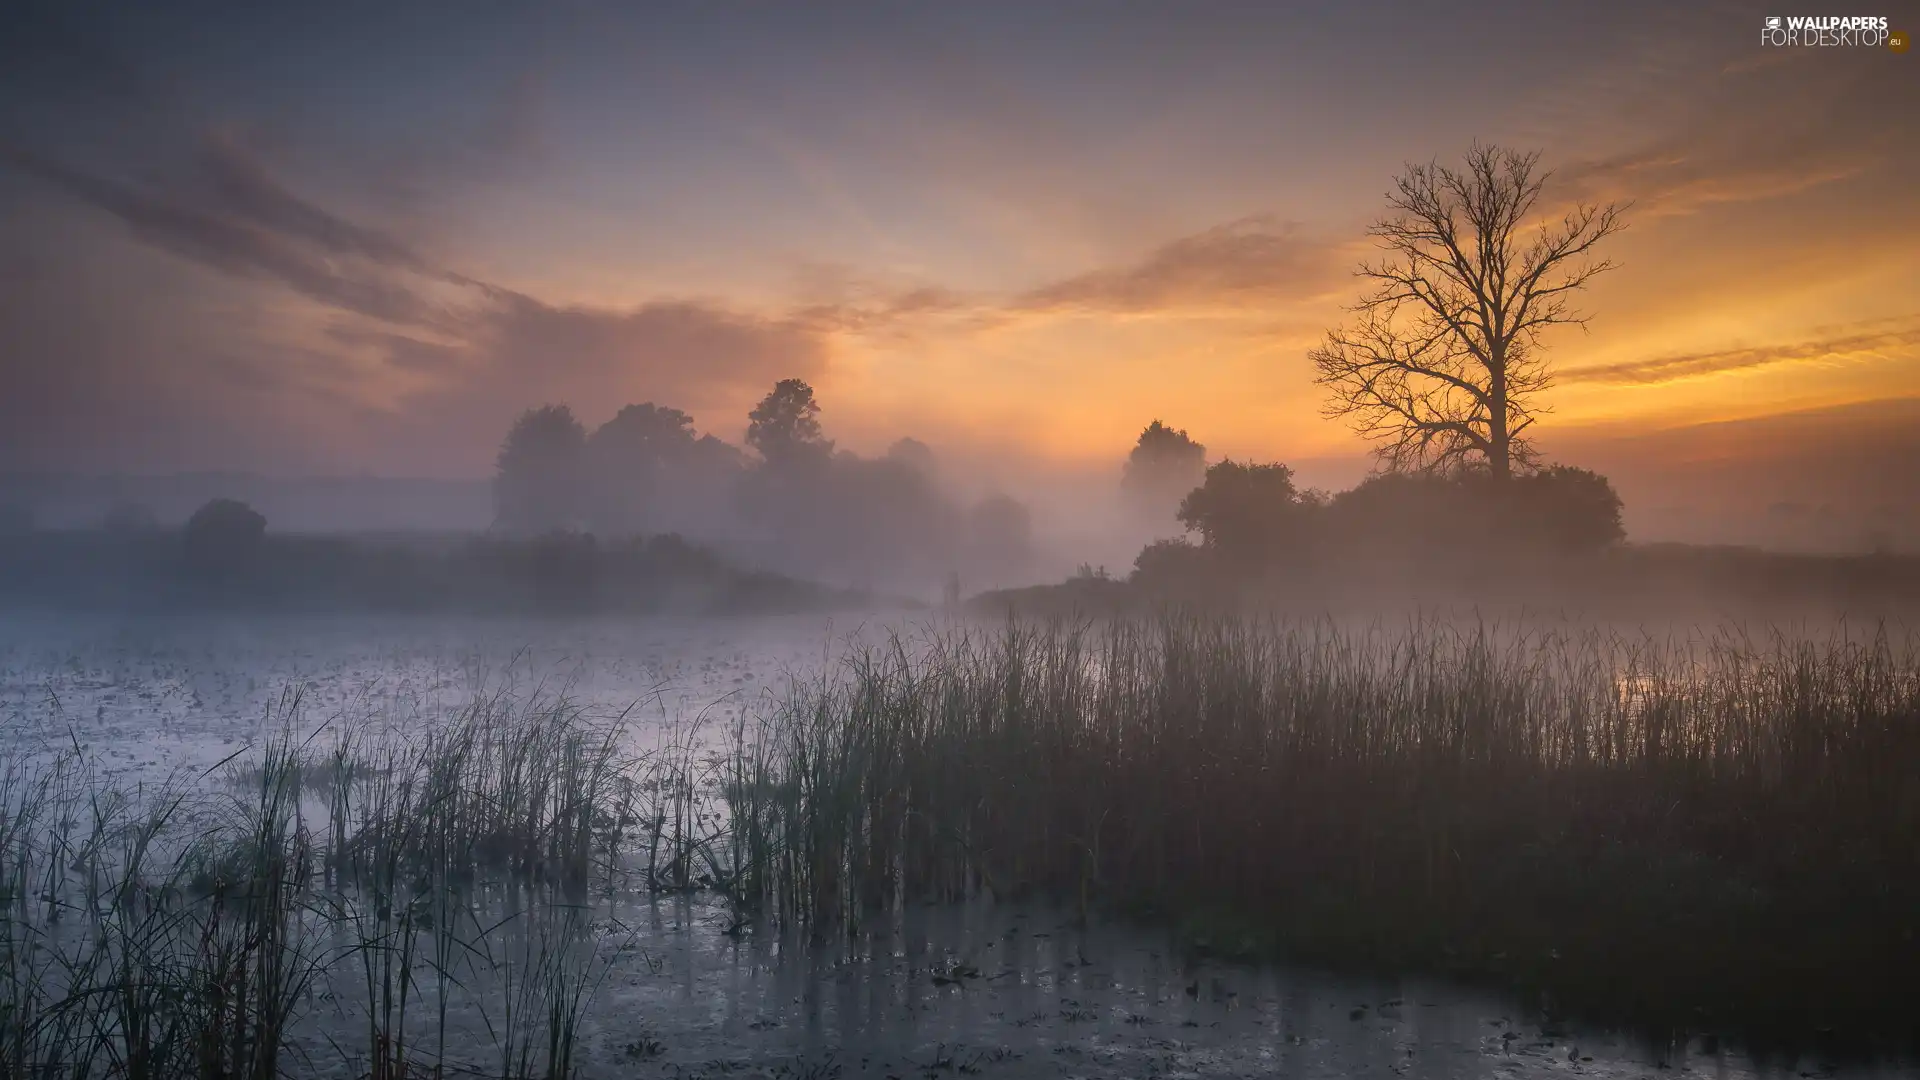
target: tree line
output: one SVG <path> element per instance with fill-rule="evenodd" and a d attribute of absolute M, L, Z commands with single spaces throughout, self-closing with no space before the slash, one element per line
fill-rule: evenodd
<path fill-rule="evenodd" d="M 943 481 L 936 455 L 921 441 L 903 437 L 877 458 L 840 450 L 825 433 L 815 391 L 804 379 L 780 379 L 750 412 L 743 447 L 697 431 L 687 412 L 652 402 L 628 405 L 590 432 L 566 404 L 529 408 L 516 419 L 500 445 L 493 484 L 497 530 L 521 536 L 570 531 L 608 537 L 677 533 L 715 542 L 760 566 L 870 584 L 922 582 L 961 571 L 977 578 L 1020 574 L 1033 559 L 1032 519 L 1026 506 L 1005 494 L 965 500 Z"/>

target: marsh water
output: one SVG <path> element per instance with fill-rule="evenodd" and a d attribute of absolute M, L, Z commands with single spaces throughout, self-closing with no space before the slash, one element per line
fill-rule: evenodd
<path fill-rule="evenodd" d="M 600 895 L 581 901 L 576 927 L 592 992 L 581 1034 L 585 1076 L 1146 1076 L 1865 1075 L 1902 1073 L 1896 1066 L 1841 1068 L 1816 1058 L 1759 1062 L 1709 1037 L 1665 1045 L 1530 1014 L 1496 994 L 1430 979 L 1364 979 L 1309 970 L 1234 964 L 1193 956 L 1163 930 L 1041 907 L 986 903 L 898 908 L 854 933 L 816 942 L 768 927 L 742 926 L 710 895 Z M 805 617 L 764 619 L 476 620 L 375 618 L 41 618 L 0 618 L 0 728 L 10 751 L 35 755 L 80 746 L 119 783 L 214 782 L 213 766 L 287 728 L 324 734 L 329 725 L 376 722 L 401 731 L 485 694 L 565 698 L 625 725 L 636 745 L 704 723 L 720 736 L 775 698 L 788 680 L 816 678 L 850 648 L 909 626 L 907 620 Z M 363 1075 L 351 1048 L 365 1024 L 368 990 L 351 963 L 314 983 L 293 1042 L 300 1070 L 319 1075 Z M 447 1062 L 482 1072 L 495 1063 L 512 987 L 465 986 L 445 1018 L 408 1026 L 443 1045 Z M 487 947 L 510 957 L 553 947 L 530 920 L 493 920 Z"/>

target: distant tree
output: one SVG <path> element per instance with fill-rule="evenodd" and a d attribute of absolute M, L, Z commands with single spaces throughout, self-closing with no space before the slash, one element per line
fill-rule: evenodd
<path fill-rule="evenodd" d="M 1206 473 L 1205 446 L 1191 439 L 1185 429 L 1174 429 L 1155 418 L 1140 434 L 1123 467 L 1121 485 L 1123 491 L 1138 509 L 1155 519 L 1172 516 L 1184 496 L 1202 483 Z"/>
<path fill-rule="evenodd" d="M 935 454 L 927 444 L 910 436 L 899 439 L 889 446 L 885 455 L 886 460 L 904 465 L 923 475 L 931 476 L 935 472 L 937 461 Z"/>
<path fill-rule="evenodd" d="M 109 506 L 102 520 L 102 530 L 114 533 L 139 533 L 156 531 L 160 528 L 157 516 L 150 506 L 140 503 L 122 501 Z"/>
<path fill-rule="evenodd" d="M 585 431 L 567 406 L 551 405 L 524 411 L 506 435 L 497 457 L 493 491 L 497 526 L 513 532 L 540 533 L 572 526 L 580 518 L 585 475 Z"/>
<path fill-rule="evenodd" d="M 591 484 L 589 514 L 595 527 L 608 534 L 638 533 L 648 526 L 650 516 L 657 522 L 662 516 L 654 504 L 664 496 L 666 473 L 691 464 L 699 444 L 690 415 L 677 409 L 647 403 L 627 406 L 587 437 L 586 456 Z"/>
<path fill-rule="evenodd" d="M 256 557 L 263 543 L 267 519 L 244 502 L 226 498 L 216 498 L 203 505 L 187 520 L 183 532 L 185 555 L 189 567 L 197 573 L 210 576 L 223 576 L 243 567 Z"/>
<path fill-rule="evenodd" d="M 1501 481 L 1533 459 L 1525 434 L 1535 421 L 1537 394 L 1550 384 L 1540 335 L 1551 326 L 1586 322 L 1571 304 L 1573 294 L 1615 264 L 1591 258 L 1596 245 L 1624 227 L 1624 204 L 1577 205 L 1555 220 L 1537 221 L 1536 208 L 1549 173 L 1538 170 L 1539 155 L 1475 144 L 1460 171 L 1434 163 L 1409 166 L 1388 196 L 1389 214 L 1369 229 L 1385 254 L 1357 271 L 1372 287 L 1354 307 L 1358 324 L 1333 330 L 1310 355 L 1320 383 L 1331 392 L 1327 415 L 1349 419 L 1361 435 L 1379 444 L 1376 452 L 1391 471 L 1419 468 L 1482 468 Z"/>
<path fill-rule="evenodd" d="M 798 378 L 781 379 L 750 413 L 746 442 L 768 464 L 777 466 L 799 462 L 824 460 L 831 454 L 833 443 L 824 437 L 818 415 L 821 409 L 809 384 Z"/>
<path fill-rule="evenodd" d="M 1291 469 L 1280 463 L 1240 463 L 1225 460 L 1207 468 L 1203 483 L 1184 498 L 1179 507 L 1177 520 L 1203 537 L 1204 545 L 1240 566 L 1266 563 L 1282 555 L 1300 551 L 1309 543 L 1318 498 L 1296 488 Z"/>

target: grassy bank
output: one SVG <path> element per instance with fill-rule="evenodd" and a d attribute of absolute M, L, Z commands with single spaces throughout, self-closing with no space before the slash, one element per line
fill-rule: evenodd
<path fill-rule="evenodd" d="M 1084 626 L 1011 624 L 998 633 L 962 633 L 856 657 L 844 677 L 801 687 L 782 715 L 739 754 L 729 789 L 746 891 L 796 919 L 849 920 L 891 900 L 1034 892 L 1184 916 L 1193 935 L 1222 950 L 1389 968 L 1451 971 L 1540 991 L 1552 1006 L 1654 1025 L 1732 1026 L 1779 1037 L 1825 1030 L 1910 1037 L 1914 1024 L 1903 989 L 1920 956 L 1920 656 L 1912 639 L 1803 641 L 1730 637 L 1694 648 L 1597 632 L 1510 634 L 1440 623 L 1351 632 L 1326 625 L 1173 616 Z"/>
<path fill-rule="evenodd" d="M 1396 613 L 1415 607 L 1473 612 L 1577 611 L 1585 618 L 1634 622 L 1731 618 L 1759 620 L 1903 618 L 1920 609 L 1920 557 L 1908 554 L 1806 554 L 1680 544 L 1623 544 L 1581 553 L 1495 551 L 1480 554 L 1368 547 L 1388 542 L 1378 536 L 1310 549 L 1287 559 L 1255 564 L 1236 562 L 1204 546 L 1161 542 L 1144 550 L 1131 572 L 1083 573 L 1059 583 L 984 592 L 968 600 L 968 608 L 985 617 L 1067 617 L 1086 614 L 1144 616 L 1171 603 L 1225 610 L 1289 610 L 1301 612 Z"/>
<path fill-rule="evenodd" d="M 73 531 L 0 536 L 0 610 L 442 613 L 455 614 L 585 614 L 608 613 L 759 614 L 854 609 L 878 603 L 876 596 L 740 566 L 713 550 L 671 535 L 599 540 L 587 534 L 515 538 L 480 535 L 408 536 L 267 535 L 213 557 L 196 558 L 180 534 Z"/>

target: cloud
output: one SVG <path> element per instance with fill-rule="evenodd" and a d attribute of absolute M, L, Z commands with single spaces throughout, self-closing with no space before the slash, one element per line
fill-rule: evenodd
<path fill-rule="evenodd" d="M 1689 140 L 1677 140 L 1609 158 L 1584 162 L 1562 172 L 1561 178 L 1583 201 L 1632 200 L 1635 220 L 1690 214 L 1717 204 L 1750 202 L 1790 195 L 1854 177 L 1872 168 L 1878 159 L 1871 146 L 1854 146 L 1829 152 L 1799 153 L 1789 146 L 1759 154 L 1719 152 Z"/>
<path fill-rule="evenodd" d="M 1263 215 L 1233 221 L 1162 245 L 1130 265 L 1091 271 L 1033 289 L 1015 298 L 1009 306 L 1015 310 L 1049 312 L 1091 311 L 1136 314 L 1187 308 L 1247 307 L 1275 300 L 1299 300 L 1325 291 L 1344 271 L 1334 247 L 1307 237 L 1301 229 Z"/>
<path fill-rule="evenodd" d="M 1816 340 L 1646 359 L 1564 370 L 1558 377 L 1559 382 L 1646 386 L 1782 364 L 1892 358 L 1920 354 L 1920 325 L 1910 318 L 1869 323 L 1876 328 Z"/>
<path fill-rule="evenodd" d="M 234 276 L 273 281 L 319 303 L 387 322 L 423 324 L 432 321 L 433 309 L 414 289 L 385 270 L 390 267 L 413 272 L 425 266 L 396 241 L 345 222 L 292 195 L 228 153 L 213 154 L 214 167 L 184 184 L 134 184 L 88 173 L 16 145 L 0 144 L 0 163 L 8 164 L 121 221 L 139 241 Z"/>
<path fill-rule="evenodd" d="M 1242 218 L 1166 242 L 1129 262 L 1073 275 L 1013 293 L 966 292 L 935 284 L 889 282 L 864 276 L 846 267 L 812 265 L 804 282 L 807 301 L 788 316 L 793 324 L 818 331 L 910 340 L 929 329 L 943 335 L 990 331 L 1012 324 L 1080 314 L 1175 315 L 1241 313 L 1321 298 L 1346 283 L 1347 251 L 1266 214 Z"/>
<path fill-rule="evenodd" d="M 70 443 L 47 425 L 101 410 L 85 404 L 105 386 L 141 385 L 154 410 L 124 401 L 113 423 L 173 431 L 205 427 L 202 383 L 221 386 L 224 402 L 287 419 L 318 406 L 369 445 L 423 445 L 419 436 L 430 436 L 439 462 L 483 458 L 511 415 L 530 404 L 565 401 L 590 418 L 630 402 L 652 400 L 692 410 L 739 412 L 780 377 L 818 378 L 827 365 L 827 340 L 836 327 L 807 313 L 760 314 L 697 298 L 662 299 L 627 307 L 560 304 L 449 270 L 401 236 L 356 220 L 295 192 L 232 139 L 210 134 L 198 142 L 189 168 L 151 173 L 134 182 L 88 172 L 18 145 L 0 143 L 0 166 L 9 166 L 121 224 L 138 243 L 232 278 L 280 288 L 311 302 L 316 311 L 279 328 L 228 329 L 229 346 L 170 363 L 126 339 L 53 334 L 44 346 L 8 362 L 21 420 L 4 448 L 16 459 L 45 457 L 41 449 Z M 935 291 L 923 290 L 891 298 L 881 314 L 891 319 L 941 306 Z M 24 328 L 53 316 L 9 304 L 7 324 Z M 83 319 L 78 303 L 62 302 L 58 318 L 68 327 Z M 157 329 L 173 322 L 164 311 L 144 310 Z"/>
<path fill-rule="evenodd" d="M 1787 196 L 1877 172 L 1894 178 L 1911 169 L 1914 151 L 1887 122 L 1883 102 L 1905 89 L 1901 65 L 1874 63 L 1828 65 L 1808 54 L 1827 50 L 1758 51 L 1733 63 L 1698 70 L 1677 85 L 1663 82 L 1644 91 L 1659 98 L 1642 104 L 1652 135 L 1628 149 L 1573 164 L 1559 171 L 1558 179 L 1572 196 L 1586 200 L 1633 199 L 1636 220 L 1695 213 L 1716 205 L 1754 202 Z"/>
<path fill-rule="evenodd" d="M 815 329 L 800 321 L 733 311 L 713 303 L 688 300 L 656 301 L 625 310 L 552 305 L 521 293 L 501 292 L 463 347 L 472 363 L 462 370 L 489 378 L 509 393 L 537 396 L 541 387 L 572 387 L 582 394 L 641 394 L 693 409 L 719 406 L 759 392 L 781 377 L 817 377 L 826 365 L 825 343 Z"/>
<path fill-rule="evenodd" d="M 387 232 L 352 222 L 298 196 L 276 180 L 258 161 L 246 155 L 228 134 L 211 134 L 203 139 L 196 160 L 206 198 L 227 212 L 260 229 L 307 244 L 324 253 L 338 257 L 363 259 L 385 266 L 412 271 L 464 283 L 468 280 L 433 266 L 401 240 Z"/>

